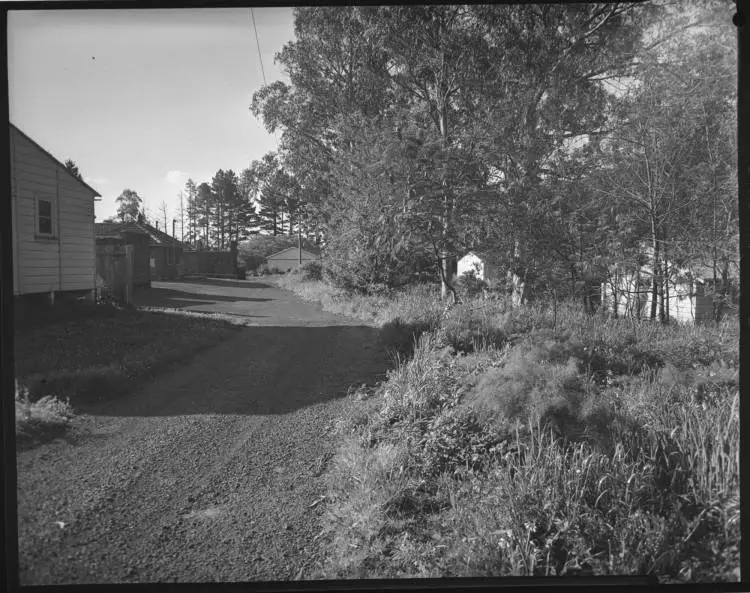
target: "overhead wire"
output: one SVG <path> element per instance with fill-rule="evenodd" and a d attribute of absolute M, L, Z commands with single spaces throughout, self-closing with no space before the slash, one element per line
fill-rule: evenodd
<path fill-rule="evenodd" d="M 250 7 L 251 18 L 256 41 L 256 45 L 260 64 L 262 77 L 264 86 L 268 86 L 267 85 L 260 46 L 256 23 L 254 16 L 254 12 L 252 7 Z M 301 231 L 301 228 L 298 224 L 298 246 L 299 264 L 302 265 Z M 276 145 L 276 153 L 279 154 L 279 139 L 276 130 L 274 130 L 274 137 Z"/>
<path fill-rule="evenodd" d="M 251 18 L 256 41 L 256 44 L 259 60 L 262 76 L 264 86 L 267 86 L 267 84 L 259 41 L 259 38 L 257 30 L 256 21 L 255 22 L 253 7 L 250 7 Z M 274 130 L 274 136 L 276 144 L 276 149 L 277 155 L 279 150 L 279 142 L 277 133 Z"/>

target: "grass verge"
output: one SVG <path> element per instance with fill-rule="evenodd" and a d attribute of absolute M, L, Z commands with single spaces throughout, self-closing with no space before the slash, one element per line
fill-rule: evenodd
<path fill-rule="evenodd" d="M 654 574 L 663 582 L 739 580 L 739 325 L 736 320 L 703 326 L 683 327 L 585 315 L 573 304 L 525 307 L 505 312 L 500 304 L 471 300 L 428 326 L 363 409 L 337 423 L 342 443 L 329 471 L 325 540 L 329 553 L 315 578 L 395 578 L 453 576 Z M 411 327 L 420 312 L 410 309 L 408 291 L 377 304 L 382 328 Z M 380 297 L 357 297 L 348 305 L 320 282 L 292 289 L 318 301 L 323 294 L 335 310 L 369 312 Z"/>
<path fill-rule="evenodd" d="M 75 304 L 59 309 L 57 318 L 46 308 L 42 314 L 48 320 L 42 324 L 20 320 L 15 327 L 15 373 L 18 386 L 16 394 L 17 435 L 24 441 L 60 434 L 69 423 L 74 411 L 94 402 L 108 401 L 126 394 L 143 382 L 229 337 L 239 328 L 220 316 L 208 315 L 169 314 L 165 311 L 120 308 L 109 305 Z"/>

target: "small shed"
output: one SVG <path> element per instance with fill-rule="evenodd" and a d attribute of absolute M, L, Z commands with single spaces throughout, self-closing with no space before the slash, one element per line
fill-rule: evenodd
<path fill-rule="evenodd" d="M 100 194 L 69 171 L 65 165 L 14 125 L 10 123 L 11 223 L 13 242 L 13 281 L 14 295 L 43 294 L 54 300 L 55 295 L 93 296 L 96 286 L 96 275 L 94 225 L 94 203 Z"/>
<path fill-rule="evenodd" d="M 300 252 L 298 247 L 294 246 L 282 250 L 266 257 L 266 266 L 269 271 L 282 272 L 287 272 L 296 269 L 300 266 Z M 310 247 L 306 247 L 301 249 L 301 254 L 302 266 L 309 261 L 320 261 L 320 252 L 316 248 Z"/>
<path fill-rule="evenodd" d="M 490 284 L 504 278 L 503 270 L 495 258 L 490 253 L 475 251 L 470 251 L 458 260 L 457 265 L 457 275 L 459 278 L 465 274 L 469 273 L 473 273 L 476 278 L 484 281 Z"/>
<path fill-rule="evenodd" d="M 105 246 L 115 245 L 113 246 L 129 245 L 133 247 L 132 281 L 134 289 L 151 287 L 150 256 L 150 237 L 137 223 L 129 222 L 104 222 L 95 224 L 96 242 L 98 250 Z"/>

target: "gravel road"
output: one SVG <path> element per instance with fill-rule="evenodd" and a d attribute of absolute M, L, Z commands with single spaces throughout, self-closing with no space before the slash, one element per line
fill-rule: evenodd
<path fill-rule="evenodd" d="M 304 579 L 321 560 L 316 538 L 321 529 L 321 504 L 315 504 L 325 492 L 321 474 L 336 445 L 329 432 L 336 417 L 356 402 L 346 395 L 348 386 L 381 379 L 389 363 L 376 344 L 376 330 L 351 319 L 327 313 L 287 292 L 260 281 L 217 281 L 155 283 L 153 288 L 138 295 L 139 303 L 239 315 L 252 324 L 227 341 L 166 374 L 131 396 L 92 408 L 77 419 L 69 437 L 17 454 L 20 575 L 22 585 L 77 583 L 239 581 Z"/>

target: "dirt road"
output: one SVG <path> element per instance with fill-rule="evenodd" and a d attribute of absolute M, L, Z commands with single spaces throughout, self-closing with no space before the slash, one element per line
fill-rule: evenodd
<path fill-rule="evenodd" d="M 381 379 L 388 361 L 376 345 L 376 330 L 357 321 L 327 313 L 287 292 L 261 282 L 216 281 L 162 283 L 138 296 L 139 303 L 226 313 L 245 317 L 252 324 L 230 340 L 192 360 L 129 397 L 91 409 L 77 420 L 70 438 L 18 453 L 18 502 L 21 585 L 130 582 L 287 580 L 306 577 L 319 560 L 320 505 L 315 505 L 324 491 L 321 473 L 336 444 L 327 431 L 345 406 L 357 404 L 345 396 L 348 386 Z"/>

